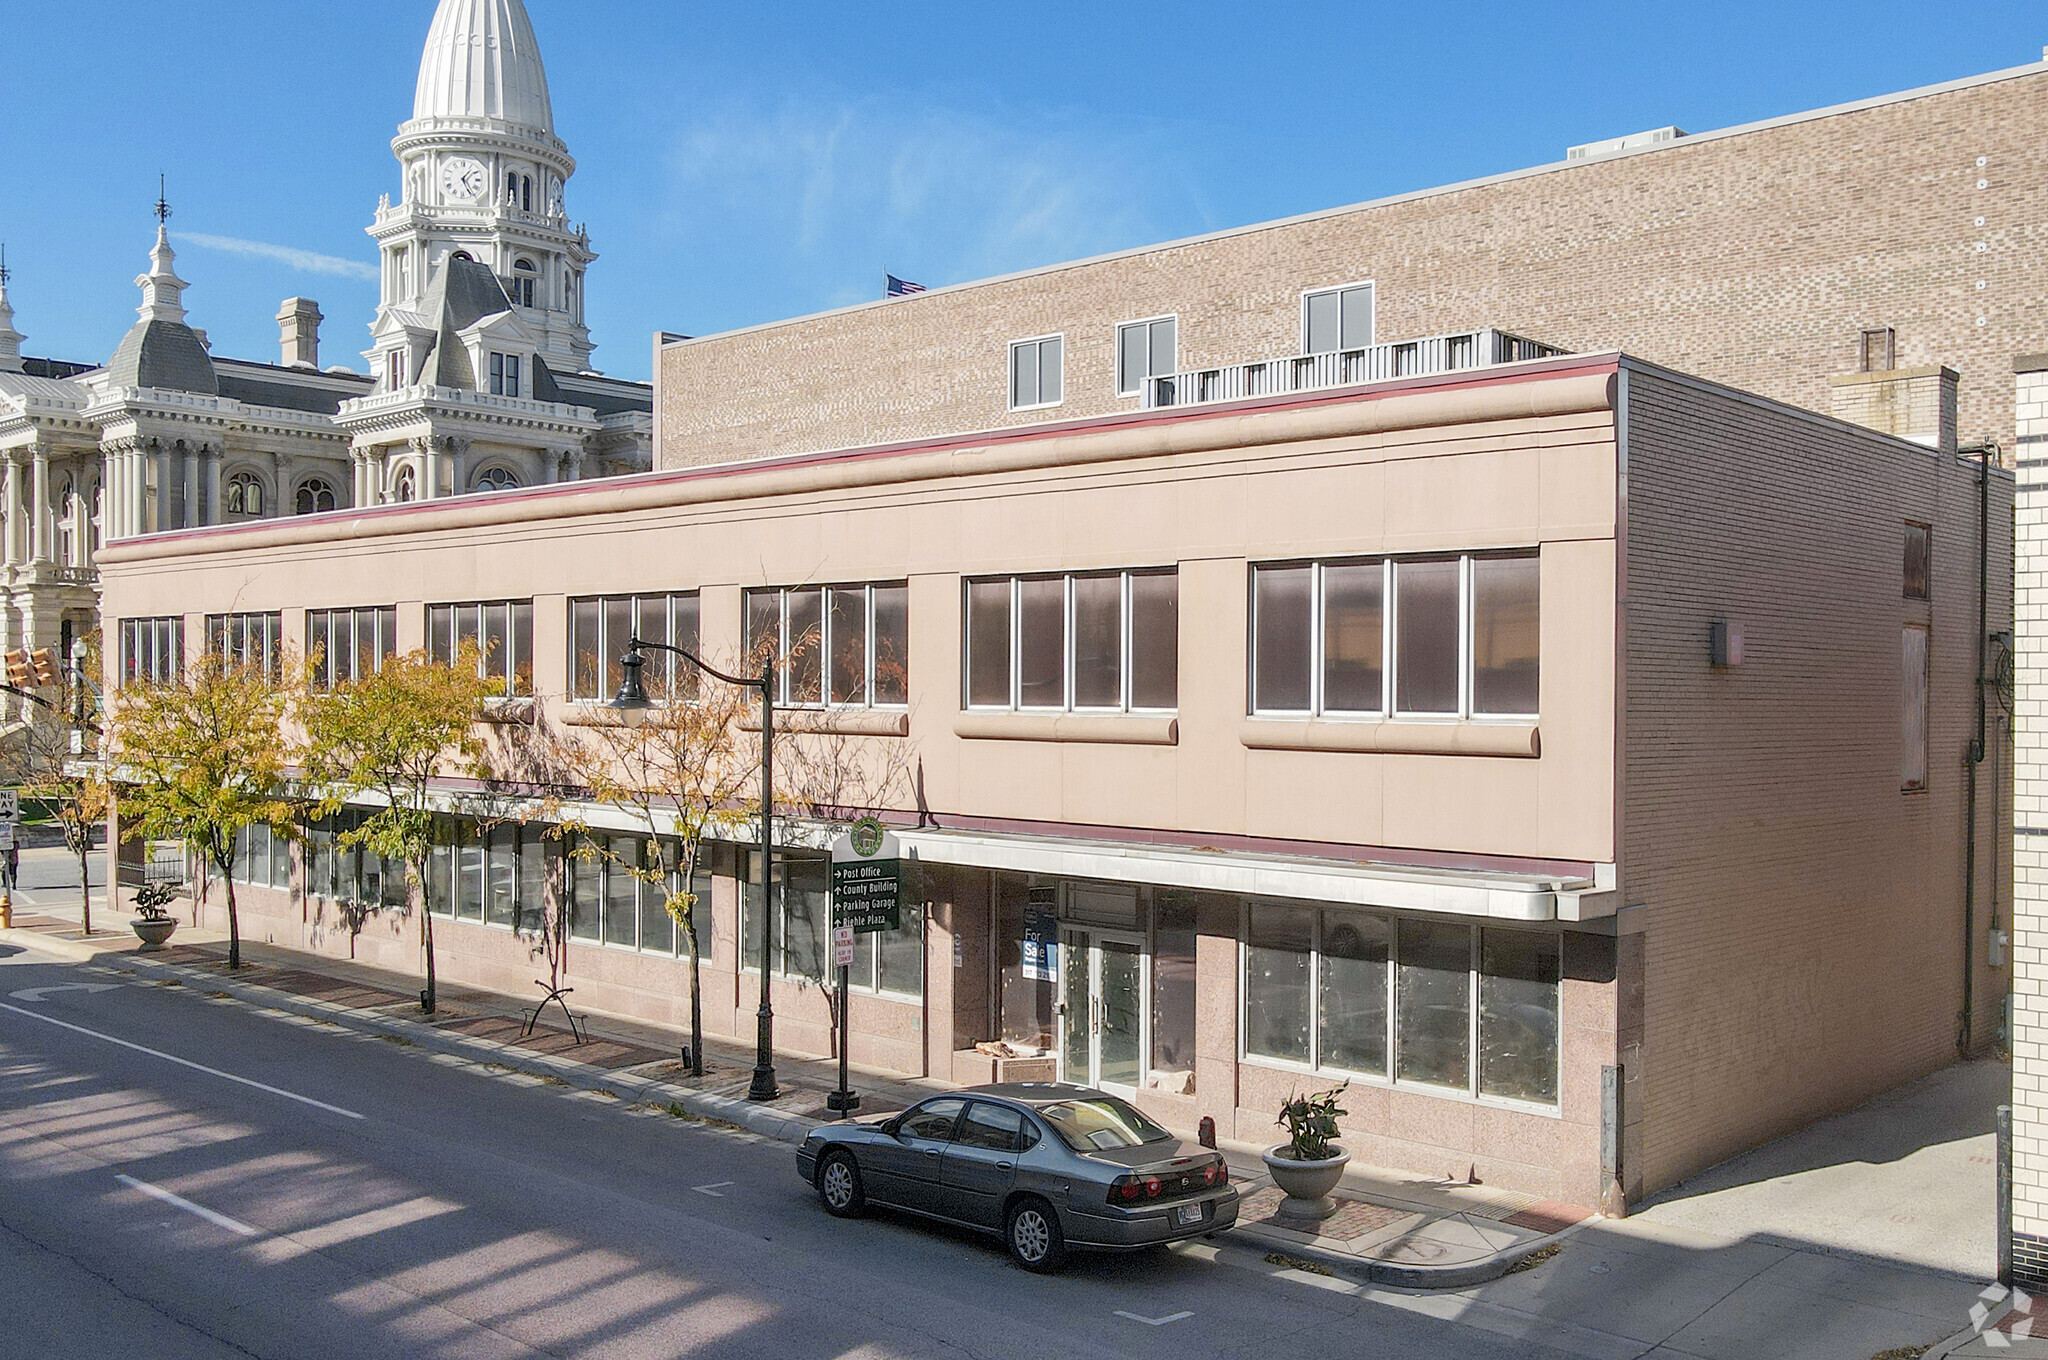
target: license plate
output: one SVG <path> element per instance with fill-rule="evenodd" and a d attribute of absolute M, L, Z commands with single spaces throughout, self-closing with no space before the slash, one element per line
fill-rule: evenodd
<path fill-rule="evenodd" d="M 1201 1204 L 1195 1204 L 1174 1207 L 1174 1222 L 1176 1226 L 1186 1226 L 1198 1224 L 1203 1221 L 1205 1206 Z"/>

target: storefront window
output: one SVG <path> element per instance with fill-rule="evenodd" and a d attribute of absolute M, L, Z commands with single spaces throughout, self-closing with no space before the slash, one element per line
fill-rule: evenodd
<path fill-rule="evenodd" d="M 1027 971 L 1023 945 L 1026 935 L 1027 914 L 1056 912 L 1056 888 L 1048 884 L 1035 891 L 1026 877 L 1015 874 L 999 874 L 996 878 L 996 909 L 999 955 L 999 1000 L 1000 1038 L 1015 1047 L 1031 1053 L 1050 1052 L 1053 1031 L 1054 983 L 1048 971 L 1039 967 Z M 1040 899 L 1032 901 L 1034 890 Z"/>
<path fill-rule="evenodd" d="M 1469 1085 L 1469 1052 L 1471 948 L 1471 927 L 1415 920 L 1401 920 L 1398 932 L 1397 998 L 1399 1038 L 1398 1076 L 1400 1080 L 1463 1088 Z"/>
<path fill-rule="evenodd" d="M 609 839 L 609 861 L 601 866 L 604 871 L 602 937 L 606 944 L 633 947 L 638 943 L 635 880 L 619 861 L 629 864 L 636 862 L 639 846 L 638 837 L 614 836 Z"/>
<path fill-rule="evenodd" d="M 1384 918 L 1359 912 L 1329 911 L 1324 912 L 1320 966 L 1320 1064 L 1381 1077 L 1387 1072 L 1388 973 L 1389 951 L 1388 925 Z"/>
<path fill-rule="evenodd" d="M 1540 1102 L 1556 1102 L 1558 1094 L 1560 940 L 1555 934 L 1487 929 L 1482 934 L 1479 1089 L 1484 1094 Z"/>
<path fill-rule="evenodd" d="M 569 933 L 574 939 L 598 940 L 601 911 L 602 865 L 600 860 L 579 852 L 571 860 L 570 880 L 571 898 Z"/>
<path fill-rule="evenodd" d="M 654 882 L 636 880 L 639 905 L 639 945 L 642 950 L 663 953 L 675 953 L 675 924 L 667 909 L 667 880 L 672 875 L 664 875 L 663 881 Z M 642 852 L 652 855 L 647 841 L 637 839 L 636 844 Z M 664 850 L 662 863 L 672 860 L 672 851 Z M 612 869 L 623 876 L 624 870 L 615 864 Z"/>
<path fill-rule="evenodd" d="M 1153 947 L 1150 1058 L 1150 1087 L 1177 1094 L 1195 1093 L 1197 908 L 1194 895 L 1164 890 L 1155 896 Z"/>
<path fill-rule="evenodd" d="M 1312 1017 L 1311 951 L 1313 947 L 1314 913 L 1310 908 L 1257 902 L 1250 906 L 1245 964 L 1244 1033 L 1247 1054 L 1307 1064 L 1311 1059 L 1310 1028 Z"/>

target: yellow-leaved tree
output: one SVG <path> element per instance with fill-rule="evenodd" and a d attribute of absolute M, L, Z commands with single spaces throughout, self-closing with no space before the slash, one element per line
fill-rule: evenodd
<path fill-rule="evenodd" d="M 210 653 L 172 678 L 133 682 L 114 695 L 109 714 L 110 764 L 125 836 L 131 839 L 180 839 L 197 851 L 225 881 L 230 927 L 229 967 L 240 967 L 239 928 L 233 871 L 240 834 L 259 823 L 287 839 L 295 833 L 292 807 L 286 796 L 292 749 L 284 723 L 290 691 L 260 667 L 240 665 Z"/>
<path fill-rule="evenodd" d="M 427 866 L 432 849 L 437 792 L 446 782 L 485 779 L 488 752 L 476 728 L 485 699 L 503 692 L 503 678 L 487 678 L 475 643 L 465 643 L 450 663 L 420 651 L 385 659 L 377 670 L 306 698 L 299 711 L 305 738 L 301 777 L 319 815 L 331 816 L 353 800 L 362 800 L 363 822 L 337 835 L 336 843 L 403 863 L 419 920 L 426 986 L 421 993 L 422 1011 L 433 1013 L 437 1001 L 432 916 L 426 900 Z"/>

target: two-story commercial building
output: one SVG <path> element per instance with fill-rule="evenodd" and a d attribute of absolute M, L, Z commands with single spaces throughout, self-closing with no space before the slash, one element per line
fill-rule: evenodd
<path fill-rule="evenodd" d="M 1932 375 L 1936 434 L 1919 444 L 1612 352 L 1522 359 L 1514 338 L 1481 331 L 1402 372 L 1336 371 L 1246 395 L 1244 383 L 1122 413 L 657 471 L 632 477 L 154 535 L 101 550 L 111 680 L 177 667 L 214 639 L 260 638 L 369 666 L 386 654 L 483 637 L 508 698 L 491 720 L 577 730 L 613 691 L 622 639 L 637 631 L 730 659 L 766 639 L 779 645 L 792 738 L 901 774 L 874 798 L 919 865 L 903 927 L 863 945 L 851 981 L 852 1057 L 903 1073 L 986 1081 L 1001 1042 L 1029 1069 L 1126 1093 L 1171 1126 L 1261 1140 L 1290 1092 L 1347 1081 L 1345 1140 L 1357 1158 L 1615 1210 L 1708 1164 L 1949 1061 L 1966 980 L 1987 1013 L 2004 987 L 1964 928 L 1965 857 L 2003 853 L 2009 828 L 1988 806 L 1964 843 L 1982 579 L 1992 628 L 2009 619 L 2011 478 L 1955 451 L 1953 373 Z M 332 826 L 247 847 L 244 931 L 282 945 L 417 967 L 415 909 L 434 911 L 442 977 L 527 990 L 545 910 L 568 913 L 568 976 L 591 1009 L 679 1023 L 688 1015 L 686 947 L 652 893 L 528 823 L 479 821 L 451 785 L 444 844 L 423 894 L 334 846 Z M 726 830 L 704 878 L 705 1015 L 712 1032 L 749 1037 L 760 970 L 769 972 L 783 1045 L 827 1052 L 825 826 L 790 824 L 780 890 L 764 905 L 746 832 Z M 631 831 L 615 812 L 575 808 L 592 827 Z M 346 902 L 374 908 L 351 937 Z"/>

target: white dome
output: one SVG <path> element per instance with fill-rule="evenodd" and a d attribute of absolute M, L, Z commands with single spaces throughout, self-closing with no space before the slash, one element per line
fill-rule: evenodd
<path fill-rule="evenodd" d="M 522 0 L 440 0 L 424 49 L 416 91 L 413 119 L 453 116 L 491 118 L 552 134 L 552 111 L 545 71 L 533 30 Z"/>

